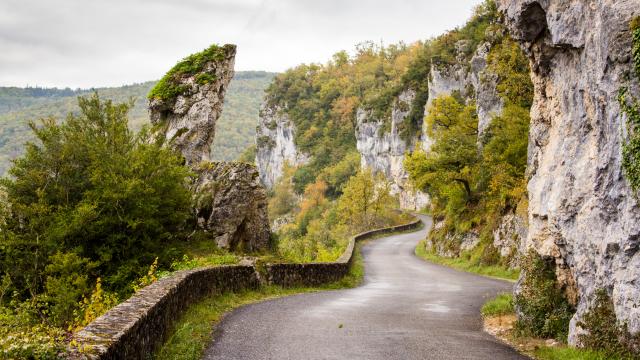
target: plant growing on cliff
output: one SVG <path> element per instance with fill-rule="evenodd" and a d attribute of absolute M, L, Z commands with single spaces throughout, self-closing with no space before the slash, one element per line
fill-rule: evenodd
<path fill-rule="evenodd" d="M 622 111 L 627 117 L 627 125 L 628 137 L 622 146 L 622 150 L 623 160 L 622 164 L 625 176 L 634 192 L 640 191 L 640 101 L 629 93 L 629 88 L 624 87 L 619 91 L 618 100 Z M 632 63 L 637 79 L 640 79 L 640 17 L 635 17 L 630 24 L 630 29 L 632 33 Z"/>
<path fill-rule="evenodd" d="M 602 289 L 596 292 L 595 300 L 590 308 L 583 316 L 578 326 L 587 331 L 579 335 L 579 341 L 582 346 L 588 349 L 598 350 L 603 351 L 612 358 L 623 359 L 633 359 L 640 355 L 640 335 L 631 335 L 628 330 L 626 324 L 621 324 L 616 317 L 613 301 L 605 290 Z"/>
<path fill-rule="evenodd" d="M 202 73 L 205 69 L 206 65 L 211 62 L 224 60 L 229 50 L 228 46 L 221 46 L 214 44 L 208 48 L 198 53 L 192 54 L 179 62 L 161 78 L 155 86 L 151 90 L 148 95 L 149 100 L 159 99 L 166 101 L 170 101 L 188 90 L 190 86 L 180 83 L 183 78 L 197 74 L 195 81 L 198 84 L 202 85 L 210 83 L 216 80 L 215 74 L 207 73 Z"/>
<path fill-rule="evenodd" d="M 522 335 L 526 335 L 549 338 L 554 338 L 560 341 L 566 342 L 569 328 L 569 322 L 575 310 L 569 303 L 562 289 L 558 287 L 555 271 L 555 265 L 552 259 L 545 259 L 531 249 L 521 261 L 521 268 L 524 273 L 518 290 L 515 295 L 514 300 L 515 307 L 519 315 L 516 328 Z"/>

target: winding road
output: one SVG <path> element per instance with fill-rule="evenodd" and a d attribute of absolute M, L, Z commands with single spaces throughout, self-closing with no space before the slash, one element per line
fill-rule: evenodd
<path fill-rule="evenodd" d="M 512 285 L 506 282 L 473 275 L 423 261 L 414 255 L 414 247 L 424 237 L 431 224 L 430 217 L 420 216 L 427 226 L 416 232 L 385 237 L 371 241 L 362 248 L 365 265 L 365 283 L 359 288 L 296 295 L 244 306 L 227 315 L 216 328 L 214 340 L 205 353 L 204 359 L 241 359 L 245 360 L 280 359 L 457 359 L 528 359 L 483 331 L 479 309 L 485 301 L 502 291 L 509 291 Z"/>

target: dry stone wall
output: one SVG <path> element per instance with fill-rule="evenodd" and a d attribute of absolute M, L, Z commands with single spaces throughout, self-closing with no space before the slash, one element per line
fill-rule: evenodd
<path fill-rule="evenodd" d="M 236 265 L 205 268 L 178 272 L 169 277 L 160 280 L 142 289 L 128 300 L 112 309 L 102 316 L 74 335 L 74 342 L 78 344 L 72 348 L 68 358 L 74 360 L 86 359 L 115 360 L 140 360 L 147 359 L 167 337 L 173 324 L 182 312 L 192 304 L 206 297 L 233 291 L 258 288 L 262 279 L 269 284 L 288 287 L 298 285 L 315 286 L 337 281 L 347 274 L 354 255 L 355 243 L 360 240 L 368 239 L 383 234 L 414 229 L 420 227 L 421 221 L 417 219 L 408 224 L 365 232 L 351 238 L 345 252 L 337 261 L 328 263 L 288 264 L 267 264 L 262 271 L 252 265 Z"/>

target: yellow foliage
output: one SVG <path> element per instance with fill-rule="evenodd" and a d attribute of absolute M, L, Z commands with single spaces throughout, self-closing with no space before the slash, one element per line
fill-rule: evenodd
<path fill-rule="evenodd" d="M 74 312 L 76 316 L 75 320 L 75 324 L 73 327 L 76 331 L 87 325 L 105 313 L 113 307 L 118 304 L 118 300 L 115 294 L 104 292 L 101 285 L 101 280 L 99 277 L 96 282 L 96 286 L 89 299 L 88 300 L 85 296 L 79 305 L 79 310 Z"/>

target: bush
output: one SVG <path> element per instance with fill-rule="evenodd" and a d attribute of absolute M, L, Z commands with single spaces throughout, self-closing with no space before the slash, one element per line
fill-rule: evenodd
<path fill-rule="evenodd" d="M 90 291 L 89 278 L 89 274 L 96 265 L 85 258 L 83 258 L 72 252 L 66 253 L 58 252 L 50 257 L 50 263 L 45 267 L 46 281 L 46 298 L 51 303 L 50 308 L 50 317 L 54 324 L 62 326 L 73 319 L 73 311 L 78 306 L 78 302 Z"/>
<path fill-rule="evenodd" d="M 514 302 L 518 315 L 518 320 L 516 324 L 516 329 L 520 334 L 548 338 L 553 338 L 566 343 L 570 320 L 575 310 L 569 303 L 563 292 L 558 286 L 555 273 L 555 266 L 552 259 L 544 259 L 533 250 L 521 259 L 521 267 L 523 274 L 519 289 L 516 293 Z"/>
<path fill-rule="evenodd" d="M 602 351 L 612 357 L 623 359 L 633 359 L 640 355 L 640 335 L 630 335 L 625 324 L 620 324 L 616 317 L 613 302 L 605 290 L 599 290 L 596 294 L 596 298 L 591 308 L 583 316 L 578 326 L 587 331 L 587 333 L 579 335 L 580 344 L 587 349 Z"/>
<path fill-rule="evenodd" d="M 59 359 L 58 354 L 64 351 L 65 332 L 60 328 L 40 323 L 40 318 L 43 307 L 42 302 L 35 300 L 21 303 L 12 302 L 13 308 L 9 308 L 0 306 L 0 358 L 5 359 Z"/>
<path fill-rule="evenodd" d="M 76 329 L 86 326 L 105 313 L 117 304 L 118 304 L 118 299 L 116 295 L 112 293 L 105 292 L 102 287 L 100 278 L 98 278 L 94 290 L 89 298 L 84 297 L 81 303 L 80 302 L 79 308 L 75 313 L 75 319 Z"/>

